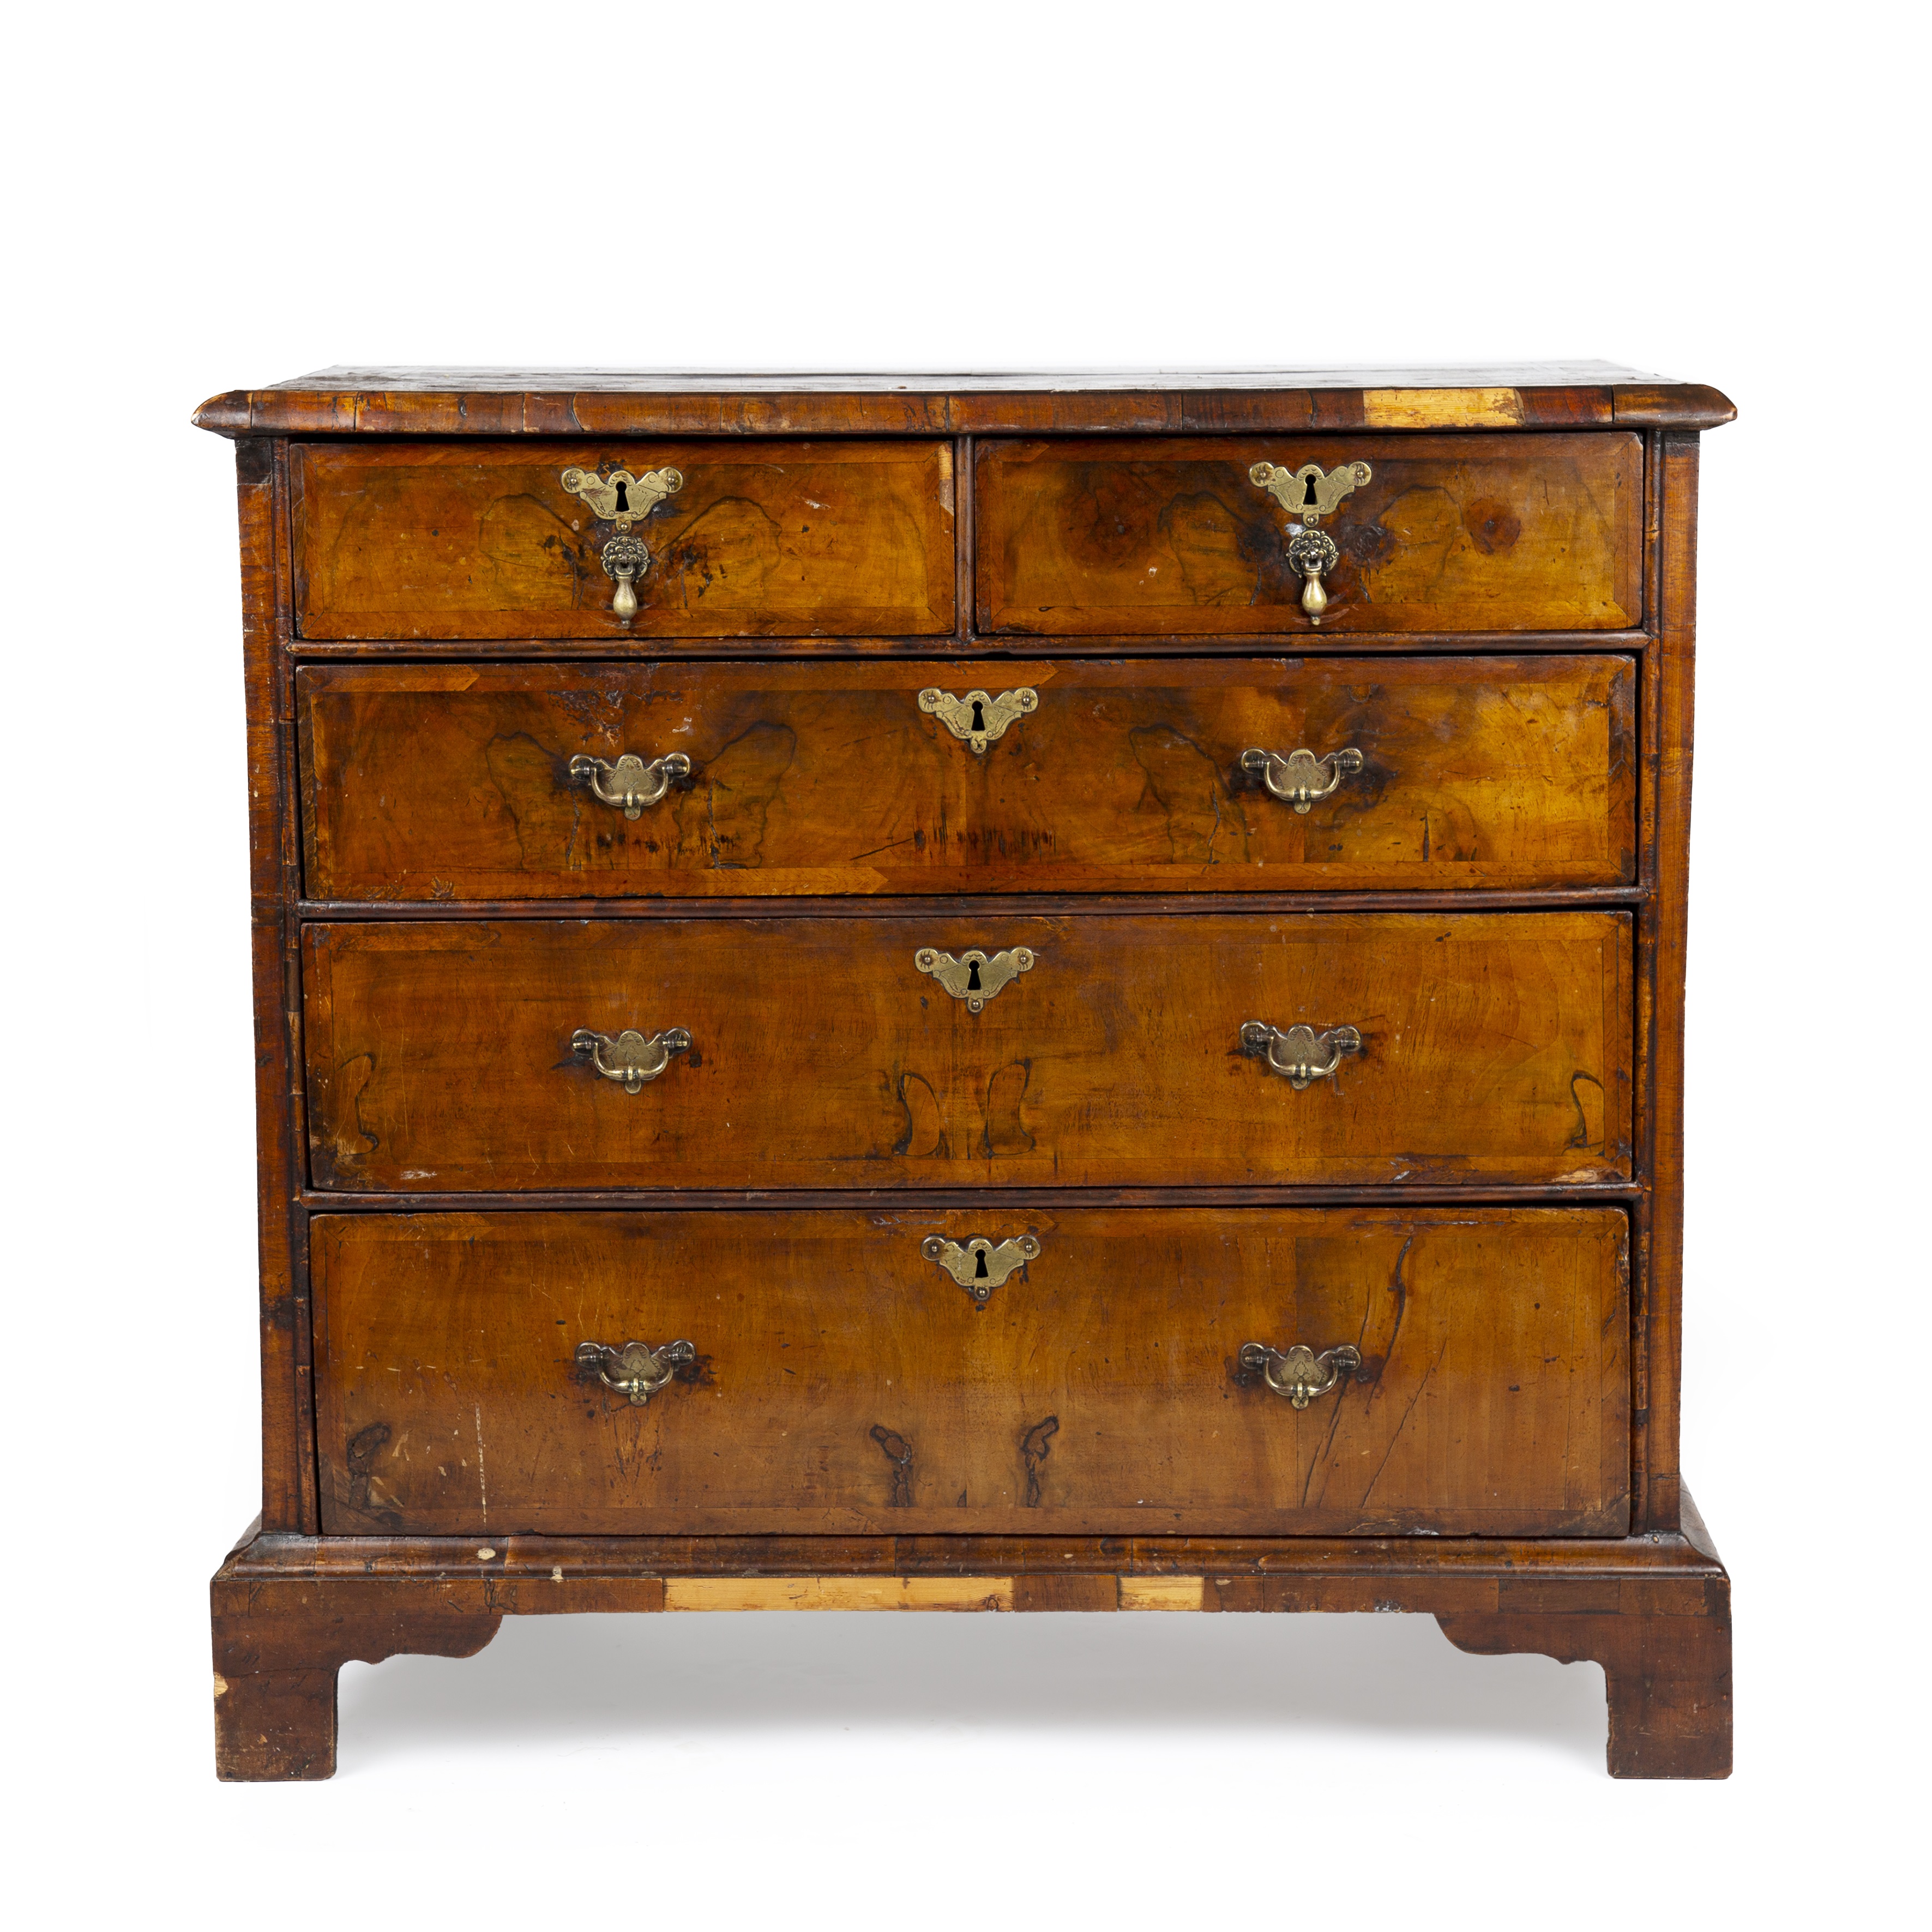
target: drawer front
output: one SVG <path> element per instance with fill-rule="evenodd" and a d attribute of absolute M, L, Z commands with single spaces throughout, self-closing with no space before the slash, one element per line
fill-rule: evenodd
<path fill-rule="evenodd" d="M 932 1187 L 959 1185 L 1420 1184 L 1481 1177 L 1541 1184 L 1620 1178 L 1630 1172 L 1631 926 L 1622 912 L 1528 914 L 1021 916 L 338 923 L 306 928 L 304 974 L 311 1174 L 321 1186 L 435 1192 L 534 1189 Z M 682 1029 L 689 1047 L 623 1049 L 624 1031 L 652 1038 Z M 1333 1065 L 1298 1088 L 1289 1067 Z M 920 955 L 966 988 L 956 998 Z M 1248 1022 L 1276 1032 L 1244 1040 Z"/>
<path fill-rule="evenodd" d="M 1628 1522 L 1627 1222 L 1620 1210 L 1087 1210 L 1059 1213 L 513 1213 L 318 1216 L 311 1231 L 324 1529 L 436 1534 L 761 1532 L 1623 1534 Z M 1034 1257 L 978 1300 L 926 1255 L 926 1243 L 1027 1233 Z M 1292 1370 L 1243 1364 L 1244 1346 L 1357 1352 L 1303 1373 L 1334 1384 L 1294 1408 Z M 688 1364 L 578 1363 L 580 1346 L 692 1345 Z M 595 1379 L 635 1380 L 641 1403 Z"/>
<path fill-rule="evenodd" d="M 298 674 L 308 892 L 343 901 L 1160 890 L 1171 891 L 1534 886 L 1625 883 L 1634 876 L 1634 661 L 1609 656 L 1486 658 L 880 664 L 308 666 Z M 980 701 L 980 723 L 998 729 L 975 750 L 971 711 L 922 708 L 922 690 Z M 643 768 L 628 781 L 616 776 L 625 755 Z M 1276 758 L 1258 772 L 1244 753 Z"/>
<path fill-rule="evenodd" d="M 705 638 L 946 634 L 954 628 L 956 580 L 951 445 L 926 442 L 656 443 L 649 445 L 296 445 L 291 455 L 296 611 L 301 635 L 314 640 Z M 610 476 L 620 466 L 634 478 L 674 469 L 682 484 L 626 531 L 562 483 L 567 469 Z M 620 534 L 643 543 L 650 561 L 632 588 L 638 608 L 627 624 L 613 608 L 618 586 L 604 565 L 607 544 Z"/>
<path fill-rule="evenodd" d="M 1642 444 L 1634 434 L 1604 432 L 1571 434 L 1074 440 L 984 443 L 976 455 L 976 578 L 980 628 L 988 632 L 1054 635 L 1232 635 L 1364 632 L 1590 632 L 1636 627 L 1642 616 Z M 1330 602 L 1316 630 L 1301 604 L 1306 584 L 1285 554 L 1291 515 L 1249 472 L 1263 461 L 1286 470 L 1366 463 L 1371 478 L 1345 495 L 1319 524 L 1339 554 L 1323 582 Z"/>

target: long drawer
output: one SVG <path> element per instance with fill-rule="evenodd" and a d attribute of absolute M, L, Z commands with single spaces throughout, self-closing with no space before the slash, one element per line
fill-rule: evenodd
<path fill-rule="evenodd" d="M 986 632 L 1067 636 L 1232 635 L 1368 632 L 1590 632 L 1634 627 L 1642 621 L 1642 449 L 1629 431 L 1531 434 L 1119 438 L 981 442 L 976 457 L 976 574 L 980 627 Z M 1334 547 L 1318 625 L 1303 606 L 1306 582 L 1288 554 L 1288 541 L 1304 530 L 1303 490 L 1257 482 L 1256 466 L 1276 472 L 1365 471 L 1322 514 L 1313 488 L 1304 484 L 1320 536 Z"/>
<path fill-rule="evenodd" d="M 1068 891 L 1508 888 L 1627 883 L 1634 868 L 1634 660 L 1612 656 L 1028 662 L 324 665 L 298 673 L 307 884 L 311 897 L 339 901 Z"/>
<path fill-rule="evenodd" d="M 1513 914 L 1030 916 L 351 922 L 304 929 L 305 1034 L 311 1176 L 322 1187 L 436 1192 L 508 1190 L 1430 1183 L 1482 1178 L 1558 1185 L 1622 1178 L 1630 1173 L 1631 932 L 1628 915 L 1606 910 Z"/>
<path fill-rule="evenodd" d="M 1027 1532 L 1622 1534 L 1628 1525 L 1628 1226 L 1621 1210 L 1126 1210 L 1030 1213 L 513 1213 L 318 1216 L 311 1231 L 324 1528 L 335 1533 Z M 931 1256 L 980 1238 L 1027 1242 L 1031 1257 L 979 1297 Z"/>
<path fill-rule="evenodd" d="M 594 445 L 491 442 L 296 444 L 291 451 L 295 608 L 300 635 L 310 640 L 926 635 L 953 630 L 956 586 L 952 446 L 948 441 L 772 441 Z M 616 540 L 649 553 L 627 580 L 635 612 L 621 614 Z"/>

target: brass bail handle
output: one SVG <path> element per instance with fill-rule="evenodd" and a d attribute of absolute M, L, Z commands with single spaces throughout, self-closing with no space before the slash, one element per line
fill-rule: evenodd
<path fill-rule="evenodd" d="M 680 1340 L 655 1348 L 647 1343 L 631 1341 L 616 1348 L 594 1341 L 584 1341 L 575 1350 L 574 1361 L 579 1379 L 593 1379 L 625 1396 L 632 1406 L 641 1407 L 674 1380 L 678 1370 L 695 1361 L 696 1351 L 692 1342 Z"/>
<path fill-rule="evenodd" d="M 1286 1399 L 1297 1411 L 1305 1409 L 1311 1400 L 1334 1389 L 1346 1375 L 1352 1376 L 1362 1366 L 1360 1352 L 1352 1345 L 1342 1345 L 1318 1354 L 1304 1344 L 1295 1344 L 1283 1352 L 1264 1345 L 1252 1342 L 1242 1345 L 1237 1358 L 1242 1370 L 1262 1374 L 1270 1390 Z"/>
<path fill-rule="evenodd" d="M 1364 760 L 1360 750 L 1350 746 L 1318 758 L 1304 747 L 1285 754 L 1260 748 L 1247 749 L 1241 754 L 1240 765 L 1249 774 L 1258 776 L 1271 795 L 1289 805 L 1298 814 L 1306 814 L 1312 802 L 1335 793 L 1345 776 L 1361 770 Z"/>
<path fill-rule="evenodd" d="M 1309 462 L 1292 471 L 1264 461 L 1250 466 L 1250 482 L 1273 494 L 1284 511 L 1299 521 L 1288 525 L 1286 552 L 1289 566 L 1304 580 L 1300 602 L 1313 625 L 1318 626 L 1330 603 L 1323 580 L 1340 562 L 1340 551 L 1333 538 L 1318 526 L 1349 492 L 1372 480 L 1372 466 L 1366 462 L 1346 463 L 1324 472 L 1318 464 Z"/>
<path fill-rule="evenodd" d="M 628 1028 L 611 1037 L 586 1028 L 580 1028 L 573 1034 L 570 1046 L 575 1056 L 590 1059 L 596 1072 L 606 1079 L 621 1083 L 628 1094 L 634 1094 L 664 1072 L 674 1056 L 689 1052 L 693 1044 L 692 1036 L 683 1028 L 673 1028 L 649 1036 Z"/>
<path fill-rule="evenodd" d="M 1353 1026 L 1342 1026 L 1320 1032 L 1300 1023 L 1283 1030 L 1263 1022 L 1251 1021 L 1241 1026 L 1240 1038 L 1242 1052 L 1252 1056 L 1264 1056 L 1271 1070 L 1288 1078 L 1292 1089 L 1303 1091 L 1315 1080 L 1333 1077 L 1345 1056 L 1363 1052 L 1362 1034 Z"/>
<path fill-rule="evenodd" d="M 630 525 L 648 516 L 660 502 L 682 488 L 685 480 L 680 471 L 670 466 L 634 475 L 625 468 L 614 469 L 606 476 L 572 466 L 560 472 L 562 488 L 584 500 L 598 521 L 615 525 L 615 532 L 599 551 L 602 567 L 615 586 L 611 609 L 621 621 L 629 622 L 638 608 L 634 585 L 649 569 L 652 555 L 646 545 L 630 532 Z"/>
<path fill-rule="evenodd" d="M 659 802 L 668 794 L 674 779 L 688 777 L 693 767 L 688 755 L 677 752 L 649 760 L 626 752 L 612 762 L 583 754 L 572 757 L 568 770 L 572 782 L 588 784 L 597 799 L 615 808 L 621 809 L 627 819 L 636 820 L 644 808 Z"/>

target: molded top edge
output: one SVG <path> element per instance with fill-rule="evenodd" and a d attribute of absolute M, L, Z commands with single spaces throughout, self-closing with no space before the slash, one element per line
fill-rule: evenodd
<path fill-rule="evenodd" d="M 1734 407 L 1717 391 L 1597 360 L 1472 366 L 1219 370 L 1178 368 L 962 372 L 688 371 L 479 368 L 332 367 L 256 390 L 231 392 L 205 403 L 194 418 L 198 426 L 230 436 L 298 434 L 512 435 L 1085 433 L 1143 430 L 1499 428 L 1606 426 L 1706 428 L 1732 419 Z"/>
<path fill-rule="evenodd" d="M 334 366 L 268 386 L 275 391 L 460 391 L 484 394 L 521 391 L 608 393 L 727 394 L 740 393 L 892 394 L 1068 393 L 1115 390 L 1166 391 L 1368 388 L 1450 388 L 1631 384 L 1675 386 L 1676 380 L 1596 359 L 1480 365 L 1313 366 L 1240 370 L 1183 367 L 940 372 L 818 370 L 618 370 L 584 368 L 451 367 L 436 368 Z"/>

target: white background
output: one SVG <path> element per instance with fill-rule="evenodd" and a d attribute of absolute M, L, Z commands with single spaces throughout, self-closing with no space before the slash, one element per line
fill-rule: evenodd
<path fill-rule="evenodd" d="M 398 4 L 44 8 L 15 21 L 8 97 L 5 644 L 8 977 L 5 1555 L 14 1923 L 257 1918 L 296 1925 L 541 1916 L 543 1924 L 1279 1922 L 1550 1924 L 1880 1923 L 1923 1824 L 1922 1501 L 1927 1269 L 1906 1222 L 1924 1197 L 1928 556 L 1922 13 L 1900 6 L 1314 6 Z M 224 1788 L 212 1778 L 205 1579 L 257 1503 L 243 738 L 231 448 L 188 426 L 202 398 L 337 362 L 907 368 L 1483 360 L 1598 355 L 1724 388 L 1741 420 L 1706 438 L 1690 993 L 1684 1466 L 1737 1582 L 1737 1775 L 1719 1786 L 1612 1784 L 1597 1667 L 1462 1656 L 1424 1618 L 513 1618 L 482 1657 L 346 1670 L 340 1774 L 331 1785 Z"/>

